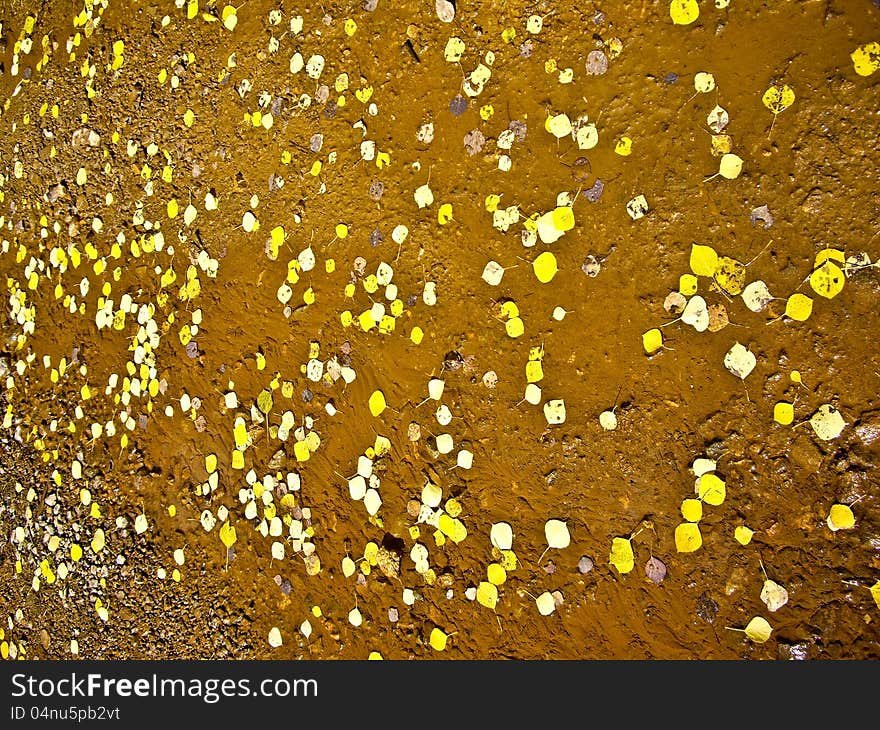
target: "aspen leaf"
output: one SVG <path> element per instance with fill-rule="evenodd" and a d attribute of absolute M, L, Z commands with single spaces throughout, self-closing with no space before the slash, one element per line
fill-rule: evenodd
<path fill-rule="evenodd" d="M 762 97 L 762 104 L 775 115 L 780 114 L 792 105 L 795 100 L 795 92 L 787 85 L 772 85 L 764 93 Z"/>
<path fill-rule="evenodd" d="M 498 600 L 498 590 L 495 585 L 487 581 L 483 581 L 478 585 L 476 595 L 476 600 L 482 605 L 490 609 L 494 610 Z"/>
<path fill-rule="evenodd" d="M 816 254 L 814 262 L 814 269 L 818 269 L 820 267 L 827 261 L 835 262 L 841 266 L 846 263 L 844 252 L 838 249 L 826 248 L 821 250 Z"/>
<path fill-rule="evenodd" d="M 788 602 L 788 593 L 784 587 L 769 579 L 764 582 L 760 595 L 760 598 L 765 604 L 770 612 L 774 612 L 783 606 Z"/>
<path fill-rule="evenodd" d="M 794 320 L 799 321 L 806 321 L 811 316 L 813 301 L 810 297 L 800 293 L 793 293 L 786 302 L 785 315 Z"/>
<path fill-rule="evenodd" d="M 222 11 L 221 16 L 222 22 L 225 28 L 231 32 L 236 27 L 237 21 L 237 8 L 231 5 L 225 5 Z"/>
<path fill-rule="evenodd" d="M 500 550 L 504 551 L 512 549 L 512 543 L 513 535 L 511 526 L 507 523 L 493 523 L 490 532 L 490 540 L 492 544 Z"/>
<path fill-rule="evenodd" d="M 499 563 L 492 563 L 487 566 L 487 577 L 489 582 L 497 586 L 502 585 L 506 580 L 506 571 Z"/>
<path fill-rule="evenodd" d="M 878 581 L 869 589 L 877 607 L 880 608 L 880 581 Z"/>
<path fill-rule="evenodd" d="M 681 553 L 689 553 L 698 550 L 702 544 L 702 538 L 699 527 L 696 523 L 686 522 L 678 525 L 675 530 L 674 538 L 677 551 Z"/>
<path fill-rule="evenodd" d="M 612 410 L 607 410 L 600 413 L 599 420 L 600 425 L 603 429 L 608 431 L 616 429 L 618 424 L 616 416 Z"/>
<path fill-rule="evenodd" d="M 634 555 L 631 540 L 627 538 L 615 537 L 612 541 L 611 551 L 609 557 L 609 563 L 617 569 L 620 574 L 625 574 L 630 572 L 634 566 Z"/>
<path fill-rule="evenodd" d="M 449 203 L 443 203 L 438 210 L 438 223 L 441 225 L 445 225 L 453 219 L 453 206 Z"/>
<path fill-rule="evenodd" d="M 263 414 L 267 414 L 271 411 L 273 404 L 273 398 L 271 392 L 265 389 L 260 392 L 257 398 L 257 407 Z"/>
<path fill-rule="evenodd" d="M 722 504 L 726 496 L 726 483 L 716 475 L 712 473 L 707 473 L 700 476 L 697 481 L 695 491 L 701 501 L 713 506 L 718 506 Z"/>
<path fill-rule="evenodd" d="M 755 617 L 750 620 L 745 629 L 745 633 L 748 638 L 757 643 L 764 643 L 769 639 L 772 632 L 772 628 L 768 622 L 762 617 Z"/>
<path fill-rule="evenodd" d="M 789 425 L 793 422 L 794 416 L 794 408 L 792 403 L 781 401 L 774 405 L 773 417 L 775 422 L 781 425 Z"/>
<path fill-rule="evenodd" d="M 861 76 L 869 76 L 880 68 L 880 43 L 876 42 L 871 42 L 856 48 L 850 55 L 856 73 Z"/>
<path fill-rule="evenodd" d="M 693 23 L 699 16 L 699 7 L 696 0 L 673 0 L 670 4 L 670 15 L 674 24 L 679 25 L 687 25 Z"/>
<path fill-rule="evenodd" d="M 746 272 L 746 267 L 740 262 L 727 256 L 720 256 L 718 262 L 718 266 L 714 276 L 715 282 L 731 296 L 739 295 L 743 290 L 745 284 Z"/>
<path fill-rule="evenodd" d="M 830 509 L 826 522 L 829 528 L 835 532 L 842 529 L 852 529 L 855 524 L 855 518 L 851 508 L 847 505 L 841 504 L 834 504 Z"/>
<path fill-rule="evenodd" d="M 707 473 L 715 470 L 717 465 L 716 460 L 701 457 L 694 460 L 693 464 L 691 466 L 691 470 L 694 474 L 698 478 Z"/>
<path fill-rule="evenodd" d="M 268 642 L 271 647 L 276 648 L 281 646 L 283 642 L 281 633 L 278 627 L 272 627 L 268 635 Z"/>
<path fill-rule="evenodd" d="M 570 534 L 566 523 L 557 519 L 550 519 L 545 524 L 545 535 L 549 548 L 564 549 L 570 545 Z M 510 548 L 501 548 L 505 550 Z"/>
<path fill-rule="evenodd" d="M 742 525 L 735 527 L 734 534 L 735 539 L 743 546 L 748 545 L 754 535 L 754 531 L 747 527 Z"/>
<path fill-rule="evenodd" d="M 679 279 L 679 292 L 686 296 L 691 296 L 697 293 L 698 287 L 698 280 L 696 276 L 692 274 L 687 273 L 681 275 Z"/>
<path fill-rule="evenodd" d="M 540 404 L 542 393 L 541 388 L 534 383 L 528 383 L 525 390 L 524 396 L 524 400 L 532 405 L 536 405 Z"/>
<path fill-rule="evenodd" d="M 707 245 L 692 244 L 689 263 L 693 273 L 699 276 L 714 277 L 718 264 L 718 255 L 712 247 Z"/>
<path fill-rule="evenodd" d="M 756 364 L 756 357 L 751 351 L 739 343 L 735 343 L 726 354 L 724 358 L 724 366 L 730 372 L 741 379 L 745 379 L 752 371 Z"/>
<path fill-rule="evenodd" d="M 219 533 L 221 541 L 227 549 L 231 548 L 235 543 L 237 538 L 235 529 L 227 520 L 220 529 Z"/>
<path fill-rule="evenodd" d="M 742 170 L 743 160 L 738 156 L 732 153 L 727 153 L 722 156 L 719 165 L 719 174 L 726 179 L 734 179 L 738 177 Z"/>
<path fill-rule="evenodd" d="M 371 488 L 366 491 L 364 498 L 364 505 L 367 511 L 370 516 L 375 516 L 382 504 L 381 498 L 377 490 Z"/>
<path fill-rule="evenodd" d="M 143 534 L 148 528 L 148 522 L 146 516 L 142 513 L 136 516 L 134 523 L 135 531 L 138 534 Z"/>
<path fill-rule="evenodd" d="M 348 616 L 348 620 L 351 625 L 357 628 L 362 625 L 363 619 L 362 615 L 358 608 L 354 607 L 349 613 Z"/>
<path fill-rule="evenodd" d="M 753 312 L 761 312 L 773 298 L 764 281 L 757 280 L 747 285 L 743 290 L 741 296 L 746 307 Z"/>
<path fill-rule="evenodd" d="M 427 183 L 422 185 L 415 190 L 414 197 L 415 201 L 420 209 L 432 205 L 434 198 L 433 194 Z"/>
<path fill-rule="evenodd" d="M 688 498 L 683 501 L 681 505 L 681 513 L 685 520 L 689 522 L 699 522 L 702 517 L 702 501 L 698 499 Z"/>
<path fill-rule="evenodd" d="M 547 401 L 544 405 L 544 414 L 548 424 L 553 425 L 562 424 L 566 418 L 565 402 L 561 399 Z"/>
<path fill-rule="evenodd" d="M 512 338 L 520 337 L 524 332 L 524 324 L 522 318 L 515 316 L 508 319 L 505 323 L 505 329 L 507 334 Z"/>
<path fill-rule="evenodd" d="M 811 288 L 819 295 L 828 299 L 832 299 L 843 289 L 844 283 L 844 276 L 843 272 L 836 264 L 829 260 L 827 260 L 813 271 L 809 279 Z"/>
<path fill-rule="evenodd" d="M 545 251 L 536 258 L 533 263 L 533 268 L 536 278 L 542 283 L 549 283 L 554 277 L 558 270 L 556 259 L 554 255 L 550 252 Z"/>
<path fill-rule="evenodd" d="M 376 390 L 371 395 L 368 402 L 370 412 L 374 417 L 378 417 L 386 408 L 387 406 L 384 394 L 381 390 Z"/>
<path fill-rule="evenodd" d="M 536 598 L 535 600 L 538 611 L 542 616 L 547 616 L 553 613 L 556 607 L 556 602 L 553 596 L 550 592 L 545 591 Z"/>
<path fill-rule="evenodd" d="M 839 436 L 846 424 L 840 412 L 833 406 L 829 404 L 823 404 L 810 419 L 810 423 L 816 435 L 823 440 L 830 440 Z"/>
<path fill-rule="evenodd" d="M 711 130 L 717 134 L 720 134 L 729 123 L 729 114 L 725 109 L 717 105 L 707 114 L 707 125 Z"/>
<path fill-rule="evenodd" d="M 707 93 L 712 91 L 715 87 L 715 78 L 711 73 L 705 72 L 698 72 L 694 78 L 694 88 L 699 93 Z"/>
<path fill-rule="evenodd" d="M 496 286 L 500 284 L 504 274 L 505 270 L 499 263 L 490 260 L 485 266 L 481 276 L 484 281 L 491 286 Z"/>
<path fill-rule="evenodd" d="M 709 322 L 709 316 L 707 304 L 701 295 L 695 295 L 689 300 L 681 315 L 681 320 L 686 324 L 690 325 L 698 332 L 703 332 L 708 328 Z"/>
<path fill-rule="evenodd" d="M 437 651 L 444 651 L 447 644 L 448 635 L 437 627 L 434 627 L 431 632 L 429 639 L 429 643 L 432 648 Z"/>
<path fill-rule="evenodd" d="M 643 333 L 642 338 L 643 347 L 646 353 L 650 355 L 659 350 L 663 344 L 662 332 L 657 328 L 653 328 Z"/>
<path fill-rule="evenodd" d="M 562 205 L 555 208 L 551 213 L 551 218 L 553 226 L 560 231 L 566 232 L 574 228 L 575 222 L 573 210 L 571 206 L 567 205 Z"/>
<path fill-rule="evenodd" d="M 545 129 L 558 139 L 562 139 L 572 133 L 572 125 L 569 117 L 565 114 L 556 114 L 558 115 L 548 116 L 545 122 Z"/>

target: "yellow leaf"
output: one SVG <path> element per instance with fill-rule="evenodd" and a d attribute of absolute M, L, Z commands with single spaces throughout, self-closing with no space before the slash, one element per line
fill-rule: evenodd
<path fill-rule="evenodd" d="M 386 401 L 383 392 L 380 390 L 376 390 L 371 395 L 368 402 L 369 410 L 374 417 L 378 417 L 387 407 Z"/>
<path fill-rule="evenodd" d="M 676 528 L 674 537 L 677 551 L 681 553 L 689 553 L 698 550 L 702 544 L 702 538 L 698 524 L 687 522 L 679 524 Z"/>
<path fill-rule="evenodd" d="M 853 62 L 856 73 L 861 76 L 868 76 L 872 74 L 880 68 L 880 43 L 876 42 L 871 42 L 855 49 L 851 54 L 851 58 Z"/>
<path fill-rule="evenodd" d="M 496 586 L 501 585 L 506 581 L 506 569 L 497 563 L 491 563 L 487 568 L 487 573 L 488 581 Z"/>
<path fill-rule="evenodd" d="M 575 222 L 572 206 L 558 206 L 551 212 L 551 220 L 554 227 L 559 231 L 566 232 L 574 228 Z"/>
<path fill-rule="evenodd" d="M 774 86 L 769 87 L 764 93 L 762 97 L 763 104 L 776 116 L 791 106 L 795 99 L 794 91 L 788 85 Z"/>
<path fill-rule="evenodd" d="M 795 293 L 788 298 L 785 310 L 785 315 L 797 321 L 805 321 L 811 316 L 813 300 L 809 297 L 800 293 Z"/>
<path fill-rule="evenodd" d="M 718 506 L 723 503 L 726 495 L 726 486 L 725 482 L 713 473 L 707 473 L 700 476 L 697 482 L 697 493 L 700 499 L 712 506 Z"/>
<path fill-rule="evenodd" d="M 273 406 L 273 398 L 271 392 L 265 389 L 260 392 L 257 398 L 257 407 L 262 413 L 267 415 L 271 410 Z"/>
<path fill-rule="evenodd" d="M 698 287 L 698 278 L 692 274 L 684 274 L 680 276 L 679 283 L 679 292 L 686 296 L 691 296 L 697 293 Z"/>
<path fill-rule="evenodd" d="M 662 332 L 657 328 L 653 328 L 642 334 L 643 348 L 648 355 L 652 354 L 661 348 L 663 343 Z"/>
<path fill-rule="evenodd" d="M 738 177 L 742 170 L 743 160 L 735 154 L 731 153 L 726 153 L 721 158 L 719 165 L 719 174 L 726 179 L 734 179 Z"/>
<path fill-rule="evenodd" d="M 780 401 L 774 405 L 774 413 L 773 417 L 776 422 L 782 425 L 789 425 L 793 422 L 794 414 L 793 404 Z"/>
<path fill-rule="evenodd" d="M 722 256 L 718 258 L 718 265 L 714 277 L 716 283 L 730 295 L 735 296 L 741 294 L 745 285 L 746 275 L 746 267 L 740 262 L 727 256 Z"/>
<path fill-rule="evenodd" d="M 742 525 L 735 527 L 734 534 L 735 539 L 742 545 L 747 545 L 751 541 L 754 531 L 747 527 Z"/>
<path fill-rule="evenodd" d="M 718 267 L 719 258 L 717 253 L 711 246 L 696 244 L 692 244 L 690 256 L 690 267 L 694 274 L 701 276 L 713 277 Z"/>
<path fill-rule="evenodd" d="M 768 622 L 762 617 L 755 617 L 750 620 L 745 629 L 746 636 L 756 643 L 764 643 L 769 639 L 772 632 L 772 628 Z"/>
<path fill-rule="evenodd" d="M 615 153 L 621 156 L 628 156 L 631 154 L 632 146 L 632 139 L 626 136 L 622 136 L 617 142 L 615 146 Z"/>
<path fill-rule="evenodd" d="M 467 531 L 465 525 L 458 519 L 453 519 L 452 534 L 450 535 L 450 539 L 457 544 L 463 541 L 467 536 Z"/>
<path fill-rule="evenodd" d="M 510 317 L 505 324 L 505 328 L 508 335 L 512 338 L 516 338 L 520 336 L 524 333 L 524 327 L 523 320 L 518 317 Z"/>
<path fill-rule="evenodd" d="M 231 548 L 235 543 L 237 539 L 235 528 L 227 520 L 220 529 L 219 533 L 221 541 L 227 549 Z"/>
<path fill-rule="evenodd" d="M 842 270 L 835 264 L 827 259 L 823 264 L 814 270 L 809 279 L 812 289 L 821 296 L 830 299 L 837 295 L 843 289 L 844 283 L 844 275 Z"/>
<path fill-rule="evenodd" d="M 438 223 L 441 225 L 445 225 L 453 219 L 453 209 L 451 203 L 443 203 L 438 210 Z"/>
<path fill-rule="evenodd" d="M 634 566 L 634 555 L 631 540 L 627 538 L 615 537 L 613 540 L 609 560 L 610 564 L 614 566 L 620 574 L 625 574 L 631 571 Z"/>
<path fill-rule="evenodd" d="M 564 138 L 570 134 L 572 130 L 572 125 L 568 116 L 564 114 L 558 114 L 553 116 L 548 116 L 545 122 L 545 129 L 558 139 Z"/>
<path fill-rule="evenodd" d="M 854 527 L 855 523 L 855 518 L 851 509 L 848 505 L 840 504 L 835 504 L 831 506 L 827 521 L 828 527 L 833 531 L 844 529 L 850 529 Z"/>
<path fill-rule="evenodd" d="M 537 279 L 542 283 L 549 283 L 554 277 L 558 270 L 556 259 L 551 252 L 545 251 L 536 258 L 533 263 L 533 269 Z"/>
<path fill-rule="evenodd" d="M 880 581 L 877 581 L 870 589 L 873 598 L 879 609 L 880 607 Z"/>
<path fill-rule="evenodd" d="M 516 570 L 518 563 L 515 553 L 511 550 L 501 550 L 501 554 L 500 563 L 502 568 L 508 573 Z"/>
<path fill-rule="evenodd" d="M 683 501 L 681 507 L 682 516 L 689 522 L 699 522 L 702 517 L 702 502 L 697 499 L 690 498 Z"/>
<path fill-rule="evenodd" d="M 541 361 L 529 361 L 526 365 L 526 378 L 528 383 L 536 383 L 541 381 L 544 377 Z"/>
<path fill-rule="evenodd" d="M 429 642 L 430 646 L 437 651 L 444 651 L 447 644 L 448 635 L 438 628 L 434 627 L 431 632 Z"/>
<path fill-rule="evenodd" d="M 494 610 L 498 600 L 498 591 L 495 585 L 487 581 L 483 581 L 478 586 L 476 594 L 476 598 L 477 602 L 486 607 Z"/>
<path fill-rule="evenodd" d="M 827 248 L 817 252 L 814 262 L 814 269 L 818 269 L 823 264 L 827 261 L 837 262 L 841 266 L 845 264 L 845 256 L 844 252 L 838 249 Z"/>
<path fill-rule="evenodd" d="M 308 444 L 304 441 L 297 441 L 294 445 L 294 455 L 298 462 L 302 462 L 306 461 L 310 458 L 311 454 Z"/>
<path fill-rule="evenodd" d="M 673 0 L 670 4 L 670 15 L 674 24 L 681 25 L 687 25 L 694 22 L 699 16 L 699 7 L 696 0 Z"/>

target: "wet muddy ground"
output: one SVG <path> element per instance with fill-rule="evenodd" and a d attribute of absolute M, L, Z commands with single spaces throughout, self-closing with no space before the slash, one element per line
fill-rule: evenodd
<path fill-rule="evenodd" d="M 877 194 L 880 7 L 868 0 L 787 3 L 717 2 L 458 3 L 450 23 L 429 2 L 297 3 L 251 0 L 234 9 L 221 2 L 9 2 L 1 2 L 3 135 L 0 142 L 3 314 L 0 597 L 2 658 L 697 658 L 816 659 L 877 657 L 880 619 L 878 275 L 880 204 Z"/>

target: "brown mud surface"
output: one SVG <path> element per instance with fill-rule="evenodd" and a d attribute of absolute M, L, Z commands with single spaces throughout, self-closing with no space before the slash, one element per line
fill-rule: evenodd
<path fill-rule="evenodd" d="M 3 1 L 0 143 L 3 316 L 0 607 L 3 657 L 41 658 L 421 658 L 873 658 L 880 655 L 880 534 L 878 310 L 880 237 L 878 80 L 850 55 L 880 37 L 880 7 L 868 0 L 700 2 L 696 21 L 675 25 L 667 2 L 459 3 L 452 23 L 441 22 L 431 2 L 310 3 L 247 0 L 232 17 L 224 3 Z M 755 356 L 754 369 L 732 374 L 724 358 L 738 342 Z M 547 520 L 564 521 L 571 544 L 548 548 Z M 509 523 L 514 539 L 505 554 L 489 538 L 494 523 Z M 761 280 L 775 298 L 747 305 L 740 292 Z M 694 295 L 691 327 L 665 308 Z M 507 268 L 497 286 L 481 277 L 490 259 Z M 770 623 L 770 637 L 740 632 L 755 616 Z M 698 480 L 691 467 L 698 458 L 714 460 L 714 472 Z M 649 210 L 635 219 L 626 206 L 642 194 Z M 703 514 L 683 530 L 682 501 Z M 439 400 L 427 398 L 431 378 L 445 381 Z M 551 424 L 555 400 L 564 400 L 565 421 Z M 616 429 L 599 425 L 605 410 L 614 410 Z"/>

